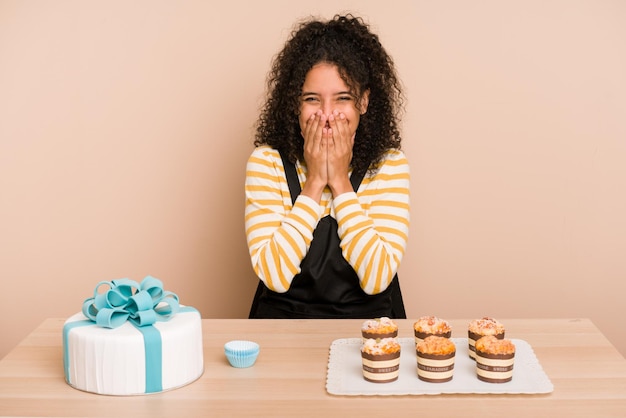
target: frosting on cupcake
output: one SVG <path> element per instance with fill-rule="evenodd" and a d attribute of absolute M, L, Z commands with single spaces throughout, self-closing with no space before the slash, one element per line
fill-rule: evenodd
<path fill-rule="evenodd" d="M 368 339 L 363 342 L 361 349 L 362 352 L 372 355 L 392 354 L 400 351 L 401 347 L 395 338 L 385 338 L 381 339 Z"/>
<path fill-rule="evenodd" d="M 490 336 L 485 336 L 476 341 L 475 347 L 477 351 L 478 351 L 490 354 L 515 354 L 515 345 L 508 339 L 499 339 L 492 335 L 488 335 Z"/>
<path fill-rule="evenodd" d="M 450 324 L 446 320 L 439 318 L 435 316 L 421 316 L 414 324 L 414 331 L 427 334 L 438 334 L 436 335 L 445 334 L 451 332 L 451 328 Z"/>
<path fill-rule="evenodd" d="M 481 335 L 489 335 L 504 334 L 505 330 L 504 325 L 495 319 L 488 317 L 482 317 L 484 318 L 477 319 L 470 322 L 468 326 L 468 331 Z"/>
<path fill-rule="evenodd" d="M 383 334 L 397 332 L 398 328 L 397 324 L 391 319 L 387 317 L 381 317 L 379 318 L 367 320 L 363 323 L 361 328 L 362 332 L 367 333 Z"/>
<path fill-rule="evenodd" d="M 444 337 L 434 336 L 429 336 L 422 341 L 416 344 L 416 349 L 418 352 L 426 354 L 439 355 L 445 355 L 455 353 L 456 350 L 455 345 L 450 339 Z"/>

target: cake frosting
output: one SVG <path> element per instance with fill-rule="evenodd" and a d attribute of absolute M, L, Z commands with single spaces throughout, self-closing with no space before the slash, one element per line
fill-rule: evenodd
<path fill-rule="evenodd" d="M 395 338 L 398 334 L 398 326 L 395 321 L 387 317 L 381 317 L 379 318 L 371 319 L 364 321 L 361 328 L 362 339 L 374 339 Z"/>
<path fill-rule="evenodd" d="M 497 320 L 493 318 L 489 317 L 484 317 L 471 321 L 468 325 L 468 330 L 473 333 L 483 335 L 489 335 L 504 334 L 505 328 L 503 324 Z"/>
<path fill-rule="evenodd" d="M 392 382 L 398 379 L 400 361 L 401 347 L 395 338 L 385 338 L 383 339 L 366 339 L 361 347 L 362 367 L 363 376 L 365 380 L 376 383 L 385 383 Z"/>
<path fill-rule="evenodd" d="M 448 321 L 434 316 L 421 316 L 414 324 L 414 329 L 415 343 L 417 344 L 429 336 L 437 336 L 449 338 L 451 337 L 451 327 Z"/>
<path fill-rule="evenodd" d="M 104 395 L 131 395 L 155 393 L 180 387 L 193 382 L 201 376 L 204 368 L 203 361 L 202 326 L 200 313 L 193 307 L 180 305 L 175 294 L 163 290 L 161 281 L 148 275 L 141 283 L 126 279 L 98 283 L 93 296 L 84 302 L 82 312 L 77 313 L 66 320 L 63 330 L 64 369 L 66 382 L 76 389 Z M 100 289 L 109 287 L 100 293 Z"/>
<path fill-rule="evenodd" d="M 490 383 L 504 383 L 512 380 L 514 364 L 515 346 L 510 340 L 497 338 L 492 335 L 481 337 L 477 340 L 475 345 L 476 363 L 476 371 L 478 379 Z"/>
<path fill-rule="evenodd" d="M 486 336 L 479 339 L 476 343 L 476 350 L 482 353 L 506 355 L 515 354 L 515 346 L 510 340 L 506 339 L 499 339 L 494 336 Z"/>
<path fill-rule="evenodd" d="M 416 344 L 417 366 L 417 372 L 419 380 L 435 383 L 440 383 L 450 381 L 453 377 L 456 348 L 453 342 L 448 337 L 432 336 L 428 336 L 423 340 Z"/>

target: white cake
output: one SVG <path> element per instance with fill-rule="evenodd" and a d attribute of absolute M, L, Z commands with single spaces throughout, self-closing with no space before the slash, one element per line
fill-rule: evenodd
<path fill-rule="evenodd" d="M 155 393 L 181 387 L 198 379 L 203 374 L 203 350 L 201 316 L 195 308 L 176 305 L 171 313 L 151 324 L 141 326 L 135 321 L 127 320 L 113 327 L 105 327 L 94 322 L 94 315 L 87 313 L 91 320 L 83 313 L 77 313 L 66 320 L 63 331 L 63 342 L 65 377 L 68 384 L 77 389 L 104 395 L 131 395 Z"/>

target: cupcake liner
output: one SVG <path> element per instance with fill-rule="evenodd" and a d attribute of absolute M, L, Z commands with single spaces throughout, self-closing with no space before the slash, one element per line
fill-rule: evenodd
<path fill-rule="evenodd" d="M 513 376 L 514 362 L 514 358 L 515 354 L 490 354 L 476 351 L 476 371 L 478 379 L 490 383 L 505 383 L 511 381 Z"/>
<path fill-rule="evenodd" d="M 231 366 L 238 368 L 244 368 L 251 367 L 255 363 L 260 350 L 259 345 L 256 343 L 251 341 L 235 340 L 226 343 L 224 347 L 225 354 Z"/>

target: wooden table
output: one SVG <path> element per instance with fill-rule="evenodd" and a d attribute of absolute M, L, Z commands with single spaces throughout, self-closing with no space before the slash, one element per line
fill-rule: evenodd
<path fill-rule="evenodd" d="M 501 319 L 507 328 L 507 337 L 527 340 L 554 386 L 553 393 L 540 395 L 483 395 L 337 396 L 326 393 L 325 383 L 330 343 L 337 338 L 358 337 L 362 320 L 279 320 L 203 319 L 205 372 L 199 380 L 180 389 L 153 395 L 122 397 L 103 396 L 82 392 L 67 385 L 63 377 L 61 331 L 64 319 L 47 319 L 0 362 L 0 416 L 79 416 L 136 417 L 149 416 L 190 417 L 203 416 L 340 417 L 416 417 L 422 415 L 436 417 L 504 416 L 509 417 L 626 417 L 626 360 L 588 319 Z M 254 367 L 242 369 L 231 368 L 223 354 L 223 343 L 233 339 L 252 339 L 261 345 L 261 353 Z M 469 320 L 451 320 L 454 337 L 463 337 Z M 411 336 L 413 319 L 399 320 L 401 338 Z"/>

